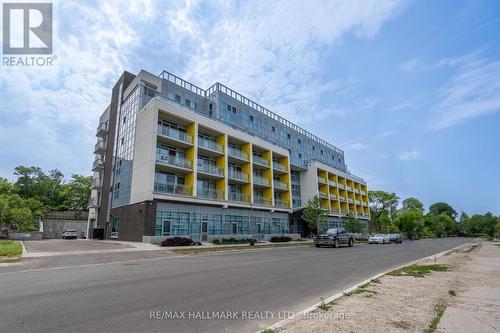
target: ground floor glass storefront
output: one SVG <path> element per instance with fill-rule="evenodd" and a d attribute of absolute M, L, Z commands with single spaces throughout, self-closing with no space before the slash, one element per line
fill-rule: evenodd
<path fill-rule="evenodd" d="M 276 213 L 239 209 L 229 209 L 183 205 L 174 205 L 167 203 L 158 203 L 157 207 L 155 229 L 155 236 L 183 236 L 190 237 L 194 240 L 207 240 L 211 235 L 211 238 L 219 236 L 240 236 L 248 235 L 257 238 L 261 235 L 278 234 L 287 234 L 289 231 L 288 224 L 288 214 L 284 213 Z"/>

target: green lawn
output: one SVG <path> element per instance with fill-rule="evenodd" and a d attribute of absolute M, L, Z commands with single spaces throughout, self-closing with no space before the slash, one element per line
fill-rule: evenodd
<path fill-rule="evenodd" d="M 441 272 L 449 270 L 451 268 L 447 265 L 438 264 L 428 265 L 419 265 L 413 264 L 415 265 L 406 266 L 394 271 L 387 273 L 387 275 L 400 276 L 404 276 L 423 277 L 433 271 L 437 271 Z"/>
<path fill-rule="evenodd" d="M 22 254 L 22 247 L 20 243 L 15 241 L 9 240 L 0 240 L 0 257 L 11 257 L 18 256 Z"/>

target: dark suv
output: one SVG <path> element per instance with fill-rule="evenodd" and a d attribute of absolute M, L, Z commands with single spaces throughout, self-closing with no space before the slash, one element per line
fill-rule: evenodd
<path fill-rule="evenodd" d="M 387 235 L 389 239 L 389 243 L 401 244 L 402 242 L 402 238 L 401 234 L 397 233 L 393 233 L 395 234 L 389 234 Z"/>
<path fill-rule="evenodd" d="M 318 235 L 314 238 L 314 242 L 316 247 L 325 246 L 329 246 L 338 247 L 341 245 L 346 245 L 350 247 L 354 246 L 354 239 L 353 235 L 347 232 L 342 228 L 331 228 L 326 231 L 326 233 Z"/>

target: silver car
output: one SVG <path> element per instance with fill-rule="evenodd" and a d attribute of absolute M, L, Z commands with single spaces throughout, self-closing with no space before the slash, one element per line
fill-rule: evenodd
<path fill-rule="evenodd" d="M 62 239 L 77 239 L 78 237 L 77 231 L 68 229 L 69 230 L 64 230 L 62 235 Z"/>
<path fill-rule="evenodd" d="M 386 236 L 388 235 L 380 234 L 376 234 L 371 236 L 368 238 L 368 243 L 371 244 L 384 244 L 389 243 L 389 238 Z"/>

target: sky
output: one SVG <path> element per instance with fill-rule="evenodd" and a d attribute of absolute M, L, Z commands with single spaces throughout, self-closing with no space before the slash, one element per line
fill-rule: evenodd
<path fill-rule="evenodd" d="M 500 1 L 473 1 L 452 0 L 430 1 L 364 0 L 328 1 L 154 1 L 144 0 L 122 1 L 66 1 L 54 1 L 54 64 L 50 67 L 8 67 L 0 64 L 0 176 L 14 181 L 13 169 L 18 165 L 39 166 L 45 170 L 60 169 L 68 180 L 73 173 L 90 175 L 98 119 L 109 103 L 111 88 L 124 70 L 135 73 L 142 69 L 158 74 L 164 69 L 205 88 L 219 81 L 344 150 L 349 171 L 367 180 L 369 189 L 395 192 L 400 198 L 417 197 L 427 206 L 438 201 L 448 202 L 459 212 L 500 214 Z"/>

